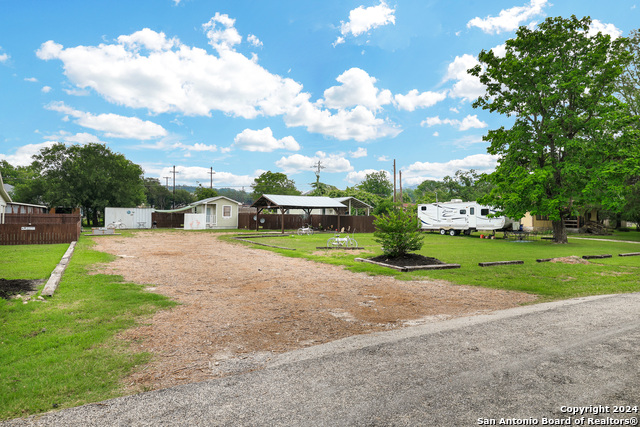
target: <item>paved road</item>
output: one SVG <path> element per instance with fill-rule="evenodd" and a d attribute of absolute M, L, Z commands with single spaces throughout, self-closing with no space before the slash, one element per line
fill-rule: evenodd
<path fill-rule="evenodd" d="M 584 414 L 586 426 L 590 419 L 624 419 L 633 426 L 640 414 L 614 414 L 614 405 L 640 405 L 640 293 L 614 296 L 594 297 L 518 308 L 487 315 L 457 319 L 381 334 L 355 337 L 281 355 L 267 369 L 237 376 L 121 398 L 49 414 L 29 420 L 16 420 L 7 424 L 78 426 L 196 425 L 301 426 L 365 425 L 370 426 L 457 426 L 490 425 L 492 418 L 498 426 L 502 417 L 544 425 L 544 419 L 568 420 L 575 424 L 577 417 L 564 411 L 564 405 L 592 410 Z M 610 413 L 592 414 L 603 407 L 607 407 Z"/>

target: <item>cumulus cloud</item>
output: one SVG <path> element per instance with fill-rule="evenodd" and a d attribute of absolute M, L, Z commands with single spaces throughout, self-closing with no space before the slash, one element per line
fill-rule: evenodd
<path fill-rule="evenodd" d="M 45 135 L 44 138 L 49 141 L 60 142 L 68 144 L 77 144 L 100 143 L 104 143 L 97 136 L 90 133 L 84 132 L 77 133 L 73 134 L 69 132 L 65 131 L 59 131 L 59 132 L 52 134 Z"/>
<path fill-rule="evenodd" d="M 547 0 L 531 0 L 527 5 L 501 10 L 497 17 L 489 16 L 485 18 L 475 17 L 467 23 L 467 28 L 476 27 L 486 33 L 497 34 L 507 31 L 514 31 L 526 21 L 536 16 L 542 15 L 544 7 L 547 6 Z"/>
<path fill-rule="evenodd" d="M 454 61 L 448 66 L 444 81 L 454 80 L 455 82 L 453 86 L 448 93 L 451 98 L 462 98 L 468 101 L 474 100 L 485 93 L 485 88 L 478 78 L 467 73 L 467 70 L 473 67 L 479 63 L 476 58 L 468 54 L 455 57 Z"/>
<path fill-rule="evenodd" d="M 389 24 L 395 24 L 395 9 L 390 8 L 383 0 L 376 6 L 366 7 L 360 6 L 350 11 L 348 22 L 341 21 L 341 25 L 340 29 L 342 36 L 337 39 L 335 44 L 339 44 L 338 40 L 344 41 L 344 36 L 349 35 L 356 37 L 361 35 L 372 29 Z"/>
<path fill-rule="evenodd" d="M 410 185 L 416 185 L 427 179 L 441 180 L 446 176 L 453 176 L 457 170 L 467 170 L 473 169 L 481 173 L 488 173 L 494 171 L 497 164 L 498 156 L 487 154 L 476 154 L 460 159 L 456 159 L 446 162 L 439 163 L 437 162 L 417 162 L 412 164 L 405 168 L 402 168 L 403 174 L 403 181 Z"/>
<path fill-rule="evenodd" d="M 263 44 L 258 38 L 258 37 L 252 34 L 251 34 L 247 37 L 247 41 L 251 44 L 256 47 L 262 47 L 263 45 Z"/>
<path fill-rule="evenodd" d="M 330 87 L 324 91 L 324 105 L 329 108 L 336 109 L 340 109 L 352 107 L 359 105 L 375 111 L 381 109 L 383 105 L 391 103 L 392 97 L 390 90 L 380 90 L 375 87 L 376 79 L 363 70 L 355 67 L 346 71 L 335 79 L 343 85 Z"/>
<path fill-rule="evenodd" d="M 29 78 L 24 78 L 24 81 L 31 82 L 38 82 L 38 79 L 34 77 L 27 77 Z"/>
<path fill-rule="evenodd" d="M 356 151 L 353 151 L 349 153 L 349 156 L 352 158 L 359 158 L 366 157 L 367 155 L 367 150 L 366 148 L 358 147 Z"/>
<path fill-rule="evenodd" d="M 161 126 L 150 121 L 144 121 L 135 117 L 126 117 L 110 113 L 106 114 L 93 115 L 93 114 L 76 110 L 66 105 L 62 102 L 52 102 L 45 107 L 50 110 L 60 112 L 75 118 L 75 123 L 84 127 L 103 132 L 108 137 L 146 140 L 161 137 L 167 135 L 167 131 Z"/>
<path fill-rule="evenodd" d="M 0 63 L 3 63 L 9 60 L 10 56 L 8 54 L 0 52 Z M 2 47 L 0 45 L 0 51 L 2 51 Z"/>
<path fill-rule="evenodd" d="M 14 166 L 26 166 L 32 164 L 32 156 L 39 153 L 42 149 L 47 148 L 55 144 L 57 141 L 48 141 L 43 143 L 35 144 L 27 144 L 17 148 L 13 154 L 8 154 L 0 153 L 0 160 L 4 160 Z"/>
<path fill-rule="evenodd" d="M 458 128 L 458 130 L 463 131 L 474 128 L 484 128 L 488 126 L 486 123 L 478 119 L 476 115 L 467 115 L 463 120 L 453 119 L 440 119 L 439 116 L 430 117 L 421 122 L 421 126 L 430 127 L 436 125 L 450 125 L 454 127 Z"/>
<path fill-rule="evenodd" d="M 44 60 L 62 60 L 65 76 L 80 90 L 93 90 L 110 102 L 132 108 L 145 108 L 155 114 L 176 112 L 191 116 L 208 116 L 215 111 L 238 117 L 250 119 L 260 116 L 282 116 L 286 126 L 304 126 L 309 131 L 342 140 L 352 139 L 362 141 L 397 135 L 400 131 L 389 120 L 376 117 L 376 109 L 392 100 L 390 92 L 380 91 L 373 86 L 375 79 L 357 71 L 346 72 L 341 76 L 343 85 L 330 88 L 326 100 L 312 102 L 310 94 L 302 91 L 302 85 L 289 78 L 273 74 L 258 64 L 257 56 L 246 57 L 233 48 L 243 40 L 233 26 L 235 20 L 217 13 L 203 28 L 216 54 L 182 44 L 179 40 L 146 28 L 127 36 L 120 36 L 115 43 L 90 46 L 65 47 L 51 40 L 43 43 L 37 51 L 37 56 Z M 344 90 L 344 86 L 361 91 L 352 96 Z M 323 102 L 332 106 L 323 108 Z"/>
<path fill-rule="evenodd" d="M 365 179 L 367 174 L 382 172 L 387 176 L 387 178 L 391 179 L 392 174 L 385 170 L 366 169 L 361 171 L 355 171 L 348 173 L 346 177 L 346 181 L 352 184 L 357 184 L 361 182 Z"/>
<path fill-rule="evenodd" d="M 588 34 L 589 36 L 593 36 L 600 32 L 601 33 L 606 35 L 610 35 L 612 39 L 616 39 L 622 35 L 622 31 L 613 24 L 609 23 L 610 24 L 605 24 L 598 20 L 594 19 L 591 24 Z"/>
<path fill-rule="evenodd" d="M 348 172 L 353 170 L 353 168 L 349 161 L 345 158 L 344 153 L 339 153 L 329 154 L 319 151 L 312 157 L 296 154 L 286 157 L 282 157 L 280 160 L 276 161 L 276 165 L 288 174 L 292 174 L 312 170 L 319 160 L 325 167 L 322 171 L 330 173 L 335 173 Z"/>
<path fill-rule="evenodd" d="M 48 93 L 53 89 L 49 86 L 44 86 L 41 88 L 41 92 L 46 93 Z"/>
<path fill-rule="evenodd" d="M 266 127 L 266 128 L 259 130 L 246 129 L 236 136 L 232 147 L 247 151 L 270 152 L 280 149 L 292 151 L 298 151 L 300 147 L 296 140 L 291 136 L 287 136 L 281 139 L 276 139 L 270 127 Z"/>
<path fill-rule="evenodd" d="M 394 98 L 398 108 L 402 110 L 413 111 L 418 108 L 423 108 L 430 107 L 445 99 L 447 95 L 447 91 L 439 92 L 433 92 L 429 91 L 420 93 L 415 88 L 404 95 L 396 94 Z"/>

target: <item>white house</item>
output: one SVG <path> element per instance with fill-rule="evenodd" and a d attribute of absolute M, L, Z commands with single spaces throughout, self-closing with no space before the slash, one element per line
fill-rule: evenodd
<path fill-rule="evenodd" d="M 238 213 L 241 203 L 224 196 L 218 196 L 201 200 L 190 204 L 193 209 L 192 213 L 185 213 L 184 224 L 185 229 L 238 229 Z"/>
<path fill-rule="evenodd" d="M 0 175 L 0 224 L 4 224 L 5 218 L 6 207 L 8 203 L 12 202 L 11 198 L 5 189 L 2 179 L 1 172 Z"/>

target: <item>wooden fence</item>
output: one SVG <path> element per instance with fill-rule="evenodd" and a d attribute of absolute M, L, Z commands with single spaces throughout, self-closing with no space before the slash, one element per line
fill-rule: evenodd
<path fill-rule="evenodd" d="M 46 244 L 50 244 L 69 243 L 73 241 L 77 241 L 81 233 L 81 218 L 79 214 L 38 214 L 16 215 L 5 215 L 5 224 L 0 224 L 0 245 Z"/>
<path fill-rule="evenodd" d="M 311 215 L 310 219 L 302 215 L 284 214 L 284 229 L 289 230 L 296 229 L 310 223 L 315 229 L 324 230 L 334 230 L 338 229 L 353 230 L 366 233 L 375 231 L 373 224 L 375 218 L 371 216 L 327 215 Z M 282 214 L 260 214 L 259 219 L 261 229 L 274 230 L 282 230 Z M 239 213 L 238 228 L 256 230 L 256 222 L 253 218 L 257 215 L 255 213 Z"/>
<path fill-rule="evenodd" d="M 184 213 L 176 213 L 156 212 L 152 212 L 152 223 L 158 228 L 182 228 L 184 224 Z"/>

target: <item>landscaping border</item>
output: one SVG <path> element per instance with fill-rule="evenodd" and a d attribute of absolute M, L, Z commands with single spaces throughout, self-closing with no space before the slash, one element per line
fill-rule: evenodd
<path fill-rule="evenodd" d="M 75 248 L 77 241 L 72 241 L 69 246 L 69 247 L 54 270 L 46 283 L 41 295 L 51 297 L 56 290 L 61 280 L 61 278 L 70 260 Z"/>
<path fill-rule="evenodd" d="M 419 270 L 433 270 L 450 269 L 461 268 L 460 264 L 444 264 L 428 265 L 410 266 L 402 267 L 371 260 L 363 258 L 355 258 L 354 261 L 371 263 L 377 265 L 394 269 L 399 271 L 404 272 Z"/>

